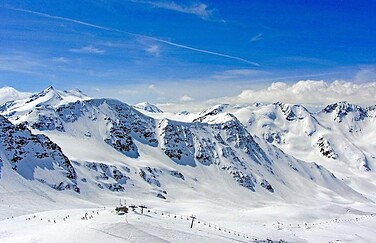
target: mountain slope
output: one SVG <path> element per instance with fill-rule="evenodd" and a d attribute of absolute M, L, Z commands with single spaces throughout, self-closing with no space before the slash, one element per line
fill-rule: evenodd
<path fill-rule="evenodd" d="M 7 119 L 0 115 L 0 149 L 1 163 L 8 163 L 13 170 L 28 180 L 36 180 L 53 188 L 59 190 L 73 189 L 74 191 L 79 192 L 76 180 L 76 173 L 69 159 L 62 153 L 61 148 L 47 137 L 43 135 L 34 135 L 23 124 L 15 126 L 7 120 Z"/>
<path fill-rule="evenodd" d="M 332 104 L 317 113 L 312 113 L 303 107 L 296 105 L 290 105 L 279 103 L 264 105 L 257 104 L 253 106 L 245 107 L 233 107 L 229 106 L 222 112 L 212 115 L 208 115 L 200 118 L 200 120 L 208 122 L 214 120 L 227 112 L 230 112 L 239 119 L 249 132 L 270 144 L 274 145 L 286 153 L 304 161 L 314 161 L 319 164 L 326 167 L 338 177 L 356 190 L 367 195 L 375 200 L 376 198 L 368 192 L 376 189 L 376 184 L 374 178 L 374 172 L 376 160 L 376 142 L 374 138 L 375 134 L 374 126 L 376 126 L 372 107 L 366 108 L 344 102 L 340 102 L 337 104 Z"/>
<path fill-rule="evenodd" d="M 74 165 L 81 181 L 90 183 L 100 189 L 108 189 L 112 191 L 125 191 L 130 184 L 145 188 L 145 181 L 152 193 L 161 198 L 168 198 L 165 188 L 173 176 L 180 178 L 187 178 L 186 173 L 191 173 L 187 166 L 197 171 L 201 170 L 213 174 L 215 178 L 227 178 L 224 187 L 233 188 L 236 184 L 254 193 L 261 193 L 265 198 L 282 197 L 288 192 L 301 194 L 305 196 L 315 194 L 313 190 L 305 189 L 299 185 L 309 184 L 314 188 L 322 188 L 347 199 L 365 201 L 364 197 L 339 180 L 323 167 L 296 159 L 274 146 L 268 145 L 268 140 L 261 140 L 253 136 L 235 115 L 228 113 L 221 113 L 230 106 L 219 106 L 202 113 L 193 123 L 179 122 L 166 119 L 156 120 L 139 112 L 132 107 L 116 100 L 102 99 L 82 99 L 78 97 L 76 102 L 68 102 L 61 96 L 61 92 L 49 88 L 25 101 L 28 106 L 13 106 L 4 107 L 3 111 L 14 123 L 28 126 L 36 132 L 45 134 L 62 147 L 62 151 L 70 158 L 78 162 Z M 304 108 L 296 106 L 291 109 L 280 104 L 276 104 L 278 115 L 288 122 L 314 119 Z M 137 165 L 136 159 L 145 163 L 145 158 L 150 158 L 146 166 Z M 141 152 L 146 150 L 154 154 L 153 159 Z M 185 179 L 180 182 L 186 187 L 192 181 Z M 80 149 L 72 146 L 80 140 Z M 312 134 L 312 129 L 308 132 L 304 132 L 305 136 Z M 204 176 L 202 180 L 209 182 L 211 180 Z M 294 183 L 290 182 L 290 176 L 294 177 Z M 237 187 L 236 191 L 243 191 Z M 161 169 L 166 166 L 171 168 Z M 131 171 L 135 171 L 136 177 Z"/>
<path fill-rule="evenodd" d="M 171 224 L 172 211 L 186 215 L 196 214 L 206 217 L 216 223 L 216 228 L 205 225 L 212 230 L 218 230 L 225 226 L 265 237 L 271 234 L 273 239 L 289 239 L 299 241 L 332 240 L 338 227 L 323 230 L 321 221 L 335 222 L 339 218 L 353 217 L 355 222 L 375 211 L 375 197 L 373 193 L 376 189 L 375 170 L 374 107 L 363 108 L 343 102 L 329 106 L 318 113 L 313 113 L 300 105 L 290 105 L 281 103 L 246 106 L 218 105 L 198 114 L 188 114 L 152 113 L 112 99 L 90 99 L 77 91 L 61 92 L 50 87 L 43 91 L 25 99 L 11 101 L 1 106 L 0 127 L 0 217 L 8 217 L 50 210 L 45 217 L 54 217 L 59 225 L 48 225 L 48 232 L 55 232 L 68 218 L 58 219 L 62 212 L 53 210 L 64 209 L 77 219 L 75 232 L 84 228 L 91 233 L 93 227 L 74 213 L 94 210 L 86 208 L 109 206 L 107 222 L 113 221 L 117 216 L 109 213 L 120 199 L 126 199 L 128 203 L 146 204 L 151 211 L 144 219 L 153 219 L 150 228 L 160 223 Z M 97 235 L 107 240 L 113 232 L 99 219 L 97 226 L 103 231 Z M 14 222 L 10 219 L 4 222 L 5 234 L 16 231 L 10 225 Z M 155 218 L 155 209 L 162 209 L 166 221 Z M 0 239 L 19 239 L 15 236 L 0 235 Z M 143 230 L 129 230 L 129 234 L 136 232 L 143 235 L 148 233 Z M 137 212 L 128 219 L 141 220 Z M 355 231 L 352 225 L 346 232 L 350 236 Z M 186 223 L 190 222 L 188 216 L 180 219 Z M 13 221 L 18 223 L 25 218 L 19 217 Z M 25 227 L 30 223 L 26 218 Z"/>

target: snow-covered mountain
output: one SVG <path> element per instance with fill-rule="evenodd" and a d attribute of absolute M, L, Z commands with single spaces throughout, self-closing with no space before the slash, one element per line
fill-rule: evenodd
<path fill-rule="evenodd" d="M 288 190 L 293 193 L 306 191 L 296 184 L 308 184 L 327 188 L 344 197 L 361 199 L 363 197 L 324 168 L 303 157 L 298 159 L 284 152 L 286 146 L 294 143 L 295 139 L 302 140 L 306 138 L 315 137 L 309 140 L 309 148 L 326 159 L 338 160 L 343 155 L 341 162 L 347 162 L 354 167 L 370 170 L 374 165 L 361 150 L 337 151 L 339 146 L 352 146 L 351 142 L 343 145 L 344 141 L 334 142 L 333 132 L 314 136 L 321 127 L 327 128 L 318 119 L 334 111 L 336 114 L 329 117 L 347 128 L 351 122 L 357 129 L 349 129 L 349 133 L 359 131 L 361 125 L 357 123 L 368 117 L 366 110 L 350 106 L 338 107 L 333 105 L 326 108 L 315 117 L 302 106 L 291 106 L 279 103 L 260 107 L 252 112 L 253 116 L 261 115 L 264 117 L 251 117 L 246 123 L 242 123 L 235 115 L 245 108 L 236 107 L 234 114 L 225 112 L 226 109 L 231 109 L 231 105 L 219 105 L 201 112 L 193 122 L 182 122 L 166 119 L 156 120 L 141 113 L 131 106 L 115 100 L 105 99 L 91 99 L 79 92 L 62 92 L 51 87 L 22 101 L 8 102 L 1 107 L 2 114 L 18 126 L 32 129 L 36 134 L 43 133 L 62 147 L 68 157 L 83 162 L 87 171 L 102 169 L 103 175 L 110 168 L 114 183 L 103 186 L 100 182 L 102 178 L 97 176 L 93 183 L 112 190 L 123 190 L 124 178 L 128 178 L 129 169 L 122 171 L 109 159 L 102 158 L 100 163 L 92 162 L 97 160 L 89 148 L 82 148 L 79 152 L 72 148 L 73 141 L 84 140 L 79 146 L 91 143 L 96 145 L 95 150 L 104 148 L 121 157 L 122 164 L 139 172 L 142 178 L 157 189 L 163 186 L 156 178 L 161 172 L 159 166 L 145 168 L 134 166 L 132 160 L 144 158 L 140 152 L 147 146 L 159 155 L 149 163 L 153 165 L 159 160 L 163 160 L 165 165 L 178 165 L 176 172 L 184 177 L 184 171 L 187 166 L 201 168 L 200 170 L 220 169 L 218 176 L 232 178 L 237 184 L 255 193 L 265 189 L 270 193 L 279 194 Z M 288 183 L 291 174 L 300 183 Z M 345 124 L 343 119 L 352 114 Z M 351 153 L 353 161 L 346 160 Z M 116 180 L 116 174 L 120 175 L 120 179 Z M 66 145 L 67 139 L 72 141 Z M 117 183 L 121 179 L 122 183 Z"/>
<path fill-rule="evenodd" d="M 0 88 L 0 104 L 3 104 L 9 101 L 11 101 L 23 99 L 28 97 L 33 94 L 31 93 L 25 92 L 21 92 L 11 87 L 4 87 Z"/>
<path fill-rule="evenodd" d="M 163 113 L 163 111 L 156 106 L 147 102 L 144 102 L 140 103 L 133 105 L 134 108 L 147 111 L 153 113 Z"/>
<path fill-rule="evenodd" d="M 22 124 L 14 125 L 5 118 L 0 115 L 0 127 L 1 131 L 0 138 L 0 151 L 2 164 L 6 163 L 13 170 L 28 180 L 35 180 L 47 185 L 57 190 L 73 189 L 74 191 L 79 192 L 79 188 L 77 186 L 75 169 L 73 167 L 70 160 L 62 153 L 61 148 L 47 137 L 41 134 L 35 135 L 31 133 L 29 129 Z"/>
<path fill-rule="evenodd" d="M 374 111 L 373 107 L 365 108 L 345 102 L 340 102 L 329 105 L 322 110 L 316 113 L 311 113 L 307 109 L 300 105 L 290 105 L 281 103 L 277 103 L 268 105 L 257 105 L 246 107 L 233 107 L 229 106 L 220 113 L 206 115 L 199 118 L 202 122 L 210 122 L 226 112 L 230 112 L 242 122 L 250 133 L 282 150 L 283 152 L 303 161 L 314 161 L 328 169 L 348 184 L 360 192 L 367 194 L 371 190 L 376 190 L 373 180 L 376 162 L 376 158 L 375 121 Z M 371 181 L 361 179 L 359 178 L 370 177 Z"/>
<path fill-rule="evenodd" d="M 263 204 L 268 202 L 318 206 L 325 202 L 341 205 L 358 204 L 372 205 L 376 198 L 372 192 L 376 190 L 375 167 L 376 160 L 375 121 L 375 107 L 364 108 L 344 102 L 329 105 L 318 113 L 312 113 L 302 106 L 279 103 L 248 106 L 217 105 L 198 114 L 190 121 L 172 118 L 181 116 L 161 112 L 157 107 L 147 104 L 131 106 L 119 101 L 110 99 L 92 99 L 78 91 L 59 91 L 51 87 L 27 98 L 7 102 L 0 107 L 1 134 L 0 149 L 0 172 L 20 174 L 22 178 L 13 183 L 20 183 L 25 180 L 48 190 L 65 190 L 72 197 L 93 202 L 124 196 L 135 198 L 145 197 L 175 203 L 196 199 L 211 201 L 219 197 L 224 202 L 237 205 L 248 205 L 250 201 Z M 12 178 L 0 176 L 0 185 L 12 184 Z"/>

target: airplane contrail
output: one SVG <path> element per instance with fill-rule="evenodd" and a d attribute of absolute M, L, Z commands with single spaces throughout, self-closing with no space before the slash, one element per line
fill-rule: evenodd
<path fill-rule="evenodd" d="M 193 47 L 165 40 L 150 36 L 129 32 L 113 28 L 110 28 L 74 19 L 58 16 L 48 14 L 40 12 L 33 11 L 25 9 L 9 7 L 5 7 L 5 8 L 16 11 L 23 12 L 40 16 L 47 18 L 60 20 L 73 23 L 82 25 L 107 31 L 113 32 L 124 33 L 130 35 L 146 38 L 159 42 L 172 46 L 197 52 L 218 56 L 235 60 L 243 62 L 252 65 L 256 66 L 260 66 L 258 63 L 247 60 L 243 58 L 226 54 L 221 53 Z"/>
<path fill-rule="evenodd" d="M 219 56 L 236 60 L 240 61 L 256 66 L 260 66 L 258 63 L 254 62 L 238 57 L 225 54 L 211 51 L 202 49 L 200 49 L 184 45 L 156 38 L 152 37 L 148 37 L 148 38 L 170 45 L 177 47 L 194 51 L 199 52 L 205 53 L 213 55 Z"/>
<path fill-rule="evenodd" d="M 114 29 L 101 26 L 73 19 L 57 16 L 52 15 L 44 13 L 33 11 L 25 9 L 16 8 L 8 7 L 4 7 L 11 10 L 13 10 L 28 13 L 44 17 L 54 19 L 61 20 L 78 24 L 95 28 L 108 31 L 118 32 L 122 32 L 122 31 Z"/>

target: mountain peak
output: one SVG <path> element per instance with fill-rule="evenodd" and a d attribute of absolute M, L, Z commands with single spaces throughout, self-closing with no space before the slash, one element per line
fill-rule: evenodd
<path fill-rule="evenodd" d="M 334 113 L 335 119 L 339 118 L 338 119 L 340 123 L 344 117 L 351 113 L 354 115 L 354 120 L 357 121 L 362 120 L 366 117 L 368 116 L 367 111 L 367 109 L 357 105 L 349 103 L 346 101 L 342 101 L 340 102 L 334 103 L 327 106 L 320 112 L 323 113 Z"/>
<path fill-rule="evenodd" d="M 86 96 L 86 97 L 88 96 L 79 89 L 75 88 L 74 89 L 68 90 L 64 90 L 63 92 L 68 94 L 72 94 L 78 96 Z"/>
<path fill-rule="evenodd" d="M 12 87 L 6 86 L 1 88 L 0 89 L 0 104 L 3 104 L 9 101 L 13 101 L 26 98 L 30 96 L 31 94 L 32 93 L 22 92 L 21 92 Z"/>
<path fill-rule="evenodd" d="M 219 104 L 214 106 L 213 106 L 207 109 L 206 109 L 199 113 L 200 116 L 213 115 L 215 115 L 222 112 L 231 105 L 227 104 Z"/>
<path fill-rule="evenodd" d="M 62 98 L 55 89 L 51 86 L 48 87 L 42 91 L 31 96 L 30 96 L 29 100 L 26 101 L 26 103 L 29 103 L 39 100 L 38 103 L 42 103 L 47 102 L 53 100 L 57 100 L 61 101 L 62 99 Z"/>
<path fill-rule="evenodd" d="M 52 86 L 50 86 L 46 88 L 45 91 L 53 91 L 56 89 Z"/>
<path fill-rule="evenodd" d="M 163 111 L 156 106 L 145 101 L 146 102 L 143 102 L 133 105 L 133 107 L 138 109 L 147 111 L 153 113 L 163 113 Z"/>
<path fill-rule="evenodd" d="M 35 94 L 23 93 L 18 94 L 17 92 L 13 95 L 7 94 L 8 98 L 6 98 L 7 104 L 0 107 L 2 114 L 7 115 L 5 114 L 17 113 L 17 116 L 21 116 L 28 113 L 32 111 L 36 108 L 40 109 L 42 107 L 56 107 L 64 104 L 71 103 L 75 102 L 79 100 L 87 100 L 91 98 L 87 96 L 80 91 L 79 90 L 63 91 L 56 90 L 53 86 L 50 86 L 45 89 Z M 1 99 L 1 88 L 0 90 L 0 101 Z M 15 99 L 10 99 L 12 96 Z"/>
<path fill-rule="evenodd" d="M 339 102 L 327 105 L 323 110 L 324 111 L 330 113 L 334 111 L 335 110 L 345 110 L 349 111 L 358 106 L 353 104 L 349 103 L 346 101 L 341 101 Z"/>
<path fill-rule="evenodd" d="M 57 91 L 61 97 L 62 97 L 64 101 L 69 102 L 74 102 L 78 100 L 86 100 L 91 98 L 85 94 L 80 90 L 76 88 L 77 89 L 73 89 L 66 91 L 68 90 L 61 91 Z"/>
<path fill-rule="evenodd" d="M 303 106 L 301 105 L 290 105 L 280 102 L 276 102 L 278 103 L 274 103 L 274 105 L 279 107 L 285 116 L 286 120 L 291 121 L 297 120 L 298 119 L 302 119 L 311 113 Z"/>

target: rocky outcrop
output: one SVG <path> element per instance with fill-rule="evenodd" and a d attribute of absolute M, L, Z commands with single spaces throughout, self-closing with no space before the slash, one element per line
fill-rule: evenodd
<path fill-rule="evenodd" d="M 0 149 L 5 158 L 8 160 L 12 168 L 23 177 L 30 180 L 35 179 L 57 190 L 67 190 L 71 189 L 77 192 L 80 191 L 77 185 L 77 176 L 75 170 L 70 161 L 63 153 L 60 147 L 44 135 L 34 135 L 24 124 L 14 125 L 4 117 L 0 115 Z M 45 176 L 47 173 L 56 174 L 56 176 Z"/>

